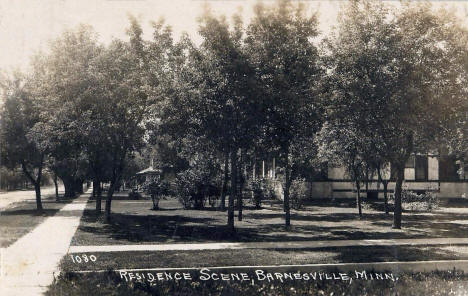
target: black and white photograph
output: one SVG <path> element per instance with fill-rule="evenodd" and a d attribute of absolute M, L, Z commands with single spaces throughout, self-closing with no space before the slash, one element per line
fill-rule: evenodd
<path fill-rule="evenodd" d="M 356 295 L 468 295 L 468 1 L 287 0 L 0 0 L 0 295 L 94 296 L 105 295 L 231 296 Z"/>

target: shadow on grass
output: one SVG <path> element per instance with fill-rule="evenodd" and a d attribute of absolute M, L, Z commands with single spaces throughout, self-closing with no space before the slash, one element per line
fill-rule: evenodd
<path fill-rule="evenodd" d="M 236 233 L 232 234 L 228 232 L 224 223 L 226 214 L 214 215 L 215 208 L 206 208 L 200 211 L 194 210 L 185 211 L 175 206 L 174 201 L 170 200 L 159 210 L 152 211 L 149 215 L 138 214 L 138 204 L 132 213 L 113 213 L 111 223 L 103 223 L 103 217 L 95 214 L 92 206 L 84 211 L 79 231 L 107 237 L 122 243 L 196 242 L 230 241 L 237 242 L 334 240 L 420 238 L 465 237 L 468 232 L 468 215 L 453 213 L 414 213 L 404 212 L 403 217 L 403 230 L 391 229 L 394 216 L 376 212 L 368 213 L 364 212 L 363 218 L 359 220 L 357 213 L 335 213 L 319 212 L 315 209 L 293 212 L 291 216 L 292 228 L 289 232 L 285 230 L 283 222 L 284 214 L 280 208 L 268 208 L 268 211 L 244 211 L 244 220 L 248 224 L 238 225 L 236 217 Z M 329 205 L 330 201 L 317 201 L 316 205 Z M 84 236 L 85 244 L 92 244 L 90 236 Z M 147 211 L 153 206 L 149 200 Z M 453 220 L 461 220 L 460 224 L 454 224 Z M 362 228 L 363 223 L 367 224 L 366 229 Z M 128 207 L 124 202 L 121 206 Z M 466 220 L 467 224 L 462 223 Z"/>
<path fill-rule="evenodd" d="M 329 227 L 314 225 L 293 225 L 292 232 L 286 232 L 283 223 L 263 225 L 255 228 L 238 227 L 235 234 L 229 233 L 224 225 L 217 224 L 210 225 L 215 219 L 208 218 L 188 217 L 181 215 L 147 215 L 113 214 L 112 218 L 110 223 L 102 223 L 102 216 L 97 216 L 93 210 L 86 210 L 82 219 L 82 223 L 79 228 L 80 231 L 106 236 L 112 239 L 122 241 L 143 243 L 176 241 L 183 242 L 232 241 L 236 242 L 263 241 L 308 241 L 312 240 L 388 238 L 391 233 L 380 233 L 371 234 L 363 232 L 356 228 L 348 226 L 335 226 Z"/>
<path fill-rule="evenodd" d="M 2 212 L 1 211 L 1 216 L 14 216 L 18 215 L 33 216 L 53 216 L 60 210 L 58 209 L 43 209 L 40 213 L 38 210 L 34 209 L 19 209 L 17 210 L 9 210 Z"/>
<path fill-rule="evenodd" d="M 172 238 L 176 238 L 177 240 L 191 242 L 195 241 L 214 240 L 224 240 L 229 238 L 230 236 L 225 227 L 217 225 L 210 226 L 205 224 L 215 220 L 211 218 L 206 218 L 188 217 L 180 215 L 134 215 L 113 213 L 110 222 L 106 223 L 102 222 L 103 217 L 98 215 L 92 210 L 85 210 L 84 214 L 82 218 L 82 222 L 89 223 L 101 222 L 96 226 L 80 225 L 79 230 L 108 236 L 113 239 L 131 242 L 164 242 Z"/>

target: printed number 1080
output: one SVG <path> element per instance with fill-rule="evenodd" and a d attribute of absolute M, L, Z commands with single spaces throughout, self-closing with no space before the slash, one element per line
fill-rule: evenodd
<path fill-rule="evenodd" d="M 86 254 L 81 254 L 83 255 L 70 255 L 71 259 L 72 259 L 73 263 L 86 263 L 92 261 L 90 262 L 95 262 L 97 259 L 98 258 L 94 255 L 87 256 Z"/>

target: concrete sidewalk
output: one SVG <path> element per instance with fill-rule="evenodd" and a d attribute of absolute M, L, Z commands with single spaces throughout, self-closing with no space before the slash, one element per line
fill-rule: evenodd
<path fill-rule="evenodd" d="M 181 243 L 175 244 L 154 244 L 132 245 L 115 245 L 93 246 L 71 246 L 68 253 L 103 252 L 147 251 L 208 250 L 241 249 L 309 249 L 318 248 L 341 247 L 366 246 L 405 246 L 428 245 L 468 245 L 468 238 L 425 238 L 423 239 L 386 239 L 364 240 L 339 240 L 317 241 L 297 241 L 259 242 L 223 243 L 201 243 L 185 244 Z"/>
<path fill-rule="evenodd" d="M 58 265 L 61 259 L 67 252 L 71 240 L 79 224 L 83 212 L 90 195 L 85 193 L 63 208 L 53 216 L 47 219 L 32 231 L 7 248 L 2 250 L 2 255 L 0 283 L 0 295 L 41 295 L 52 282 L 54 277 L 54 273 L 58 271 Z"/>

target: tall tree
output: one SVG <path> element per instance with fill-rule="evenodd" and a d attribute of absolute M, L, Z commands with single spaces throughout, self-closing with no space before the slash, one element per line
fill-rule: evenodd
<path fill-rule="evenodd" d="M 259 128 L 262 121 L 262 115 L 261 111 L 262 102 L 259 97 L 258 84 L 253 66 L 250 62 L 248 54 L 245 49 L 243 27 L 240 17 L 235 15 L 233 19 L 233 25 L 231 30 L 225 18 L 217 18 L 208 13 L 201 18 L 200 33 L 203 39 L 199 53 L 202 63 L 199 63 L 205 89 L 200 105 L 201 109 L 202 129 L 206 131 L 206 137 L 215 144 L 218 150 L 226 155 L 230 155 L 230 164 L 231 190 L 228 203 L 228 227 L 230 231 L 234 232 L 234 200 L 237 200 L 239 211 L 238 219 L 242 220 L 242 198 L 239 186 L 242 182 L 239 171 L 243 166 L 241 156 L 241 150 L 250 148 L 258 136 Z"/>
<path fill-rule="evenodd" d="M 3 82 L 4 96 L 5 100 L 1 108 L 0 119 L 0 139 L 1 163 L 11 169 L 15 169 L 19 166 L 24 174 L 34 187 L 36 195 L 36 206 L 38 213 L 43 211 L 41 196 L 41 183 L 45 161 L 47 156 L 47 147 L 46 140 L 43 134 L 33 128 L 40 123 L 40 118 L 38 110 L 38 102 L 31 91 L 31 86 L 28 79 L 21 74 L 17 74 L 12 78 Z"/>
<path fill-rule="evenodd" d="M 342 166 L 345 168 L 347 174 L 354 183 L 356 190 L 356 205 L 358 209 L 359 217 L 362 217 L 361 190 L 361 186 L 366 177 L 366 155 L 362 148 L 362 138 L 357 128 L 353 128 L 352 122 L 344 123 L 338 120 L 334 120 L 330 117 L 331 121 L 325 123 L 315 139 L 318 147 L 318 153 L 317 157 L 320 161 L 329 163 L 327 165 Z"/>
<path fill-rule="evenodd" d="M 394 223 L 393 227 L 401 229 L 401 195 L 405 164 L 411 154 L 418 152 L 426 152 L 437 145 L 440 140 L 443 128 L 453 117 L 452 106 L 458 105 L 460 84 L 460 64 L 456 62 L 464 49 L 457 40 L 459 30 L 450 17 L 444 12 L 434 12 L 428 4 L 405 4 L 397 10 L 375 1 L 350 1 L 339 19 L 338 34 L 332 37 L 331 47 L 332 57 L 329 67 L 332 84 L 330 95 L 330 112 L 345 121 L 352 122 L 352 128 L 358 127 L 363 151 L 372 151 L 377 157 L 377 164 L 390 163 L 396 173 Z"/>
<path fill-rule="evenodd" d="M 112 196 L 114 192 L 119 185 L 125 165 L 125 162 L 128 156 L 142 145 L 143 135 L 144 130 L 141 124 L 148 106 L 148 96 L 144 88 L 145 84 L 145 77 L 141 66 L 143 63 L 140 57 L 134 52 L 135 48 L 131 45 L 115 39 L 104 52 L 100 59 L 104 70 L 101 78 L 106 90 L 103 96 L 104 111 L 101 120 L 106 124 L 101 130 L 103 136 L 106 140 L 107 147 L 110 157 L 110 183 L 106 198 L 105 210 L 106 220 L 110 220 Z"/>
<path fill-rule="evenodd" d="M 258 76 L 262 82 L 263 96 L 266 101 L 264 111 L 267 119 L 265 125 L 265 134 L 272 146 L 279 150 L 281 159 L 285 167 L 284 197 L 285 227 L 290 228 L 290 211 L 289 190 L 296 173 L 295 168 L 303 151 L 301 146 L 306 142 L 312 142 L 313 135 L 320 127 L 320 118 L 318 114 L 318 96 L 316 91 L 317 83 L 321 75 L 321 70 L 318 64 L 319 58 L 316 46 L 311 42 L 317 35 L 317 15 L 308 15 L 306 8 L 303 4 L 294 5 L 289 1 L 278 1 L 275 5 L 268 7 L 260 3 L 256 5 L 254 17 L 247 30 L 247 40 L 249 55 L 255 64 Z"/>
<path fill-rule="evenodd" d="M 41 115 L 41 125 L 36 128 L 38 133 L 44 134 L 50 147 L 49 151 L 51 158 L 51 168 L 63 182 L 65 187 L 65 196 L 73 196 L 77 193 L 82 193 L 82 184 L 88 173 L 89 157 L 86 142 L 91 139 L 90 134 L 92 130 L 89 120 L 91 112 L 97 113 L 95 109 L 100 97 L 98 92 L 100 88 L 93 72 L 93 64 L 102 49 L 97 42 L 97 36 L 91 27 L 81 25 L 72 30 L 66 31 L 58 38 L 51 43 L 49 53 L 34 57 L 32 64 L 34 91 L 36 96 L 41 103 L 38 111 Z M 99 120 L 99 116 L 95 116 L 95 122 Z"/>
<path fill-rule="evenodd" d="M 234 233 L 234 201 L 238 195 L 238 185 L 239 150 L 253 144 L 259 122 L 259 100 L 256 94 L 257 88 L 253 68 L 250 64 L 243 49 L 243 41 L 242 24 L 239 17 L 234 17 L 234 24 L 232 30 L 224 17 L 215 17 L 207 11 L 200 19 L 200 34 L 204 40 L 198 49 L 188 40 L 183 38 L 177 45 L 173 60 L 175 72 L 173 76 L 178 85 L 170 88 L 169 99 L 164 107 L 164 125 L 176 135 L 180 142 L 190 143 L 194 139 L 208 143 L 217 151 L 221 162 L 225 163 L 225 170 L 223 185 L 223 195 L 225 195 L 229 174 L 231 178 L 230 194 L 228 204 L 228 231 Z M 228 174 L 226 162 L 231 164 Z M 189 145 L 194 150 L 200 145 Z"/>

